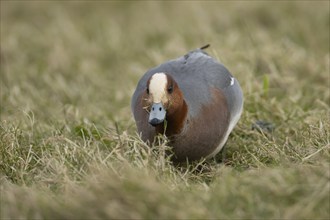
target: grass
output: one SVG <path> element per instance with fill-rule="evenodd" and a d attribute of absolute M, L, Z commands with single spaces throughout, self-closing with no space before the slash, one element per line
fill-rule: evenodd
<path fill-rule="evenodd" d="M 1 219 L 93 219 L 98 218 L 161 219 L 221 219 L 330 219 L 330 143 L 329 8 L 329 1 L 267 2 L 236 1 L 232 2 L 58 2 L 27 2 L 1 1 L 0 94 L 1 100 L 0 149 Z M 209 161 L 202 160 L 179 167 L 174 166 L 164 153 L 169 146 L 165 137 L 160 137 L 151 149 L 138 138 L 130 110 L 130 98 L 140 77 L 150 68 L 210 42 L 209 53 L 227 66 L 240 82 L 246 98 L 242 118 L 228 140 L 226 160 L 221 162 L 221 155 Z M 273 132 L 250 128 L 258 120 L 269 122 L 275 127 Z"/>

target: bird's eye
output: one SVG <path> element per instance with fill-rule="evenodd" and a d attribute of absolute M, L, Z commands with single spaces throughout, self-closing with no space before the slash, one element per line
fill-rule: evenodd
<path fill-rule="evenodd" d="M 167 90 L 170 95 L 173 91 L 173 86 L 171 85 Z"/>
<path fill-rule="evenodd" d="M 147 88 L 146 91 L 147 94 L 149 94 L 149 88 Z"/>

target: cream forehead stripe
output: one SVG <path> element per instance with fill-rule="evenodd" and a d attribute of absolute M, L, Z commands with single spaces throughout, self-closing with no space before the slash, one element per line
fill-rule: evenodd
<path fill-rule="evenodd" d="M 154 103 L 160 103 L 166 93 L 164 92 L 166 91 L 167 79 L 166 75 L 163 73 L 157 73 L 153 75 L 149 83 L 149 91 L 153 98 Z"/>

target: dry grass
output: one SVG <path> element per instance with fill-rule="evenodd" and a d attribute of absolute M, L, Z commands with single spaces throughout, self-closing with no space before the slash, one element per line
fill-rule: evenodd
<path fill-rule="evenodd" d="M 330 219 L 330 146 L 329 5 L 328 1 L 308 2 L 163 2 L 27 2 L 1 1 L 0 96 L 1 100 L 0 148 L 1 218 L 8 219 L 43 219 L 148 218 L 186 219 L 190 218 L 257 219 Z M 222 161 L 221 155 L 210 161 L 200 161 L 180 167 L 175 167 L 163 153 L 168 148 L 166 139 L 162 137 L 149 149 L 135 133 L 136 128 L 130 112 L 130 99 L 138 80 L 146 70 L 166 60 L 177 57 L 206 43 L 211 43 L 210 53 L 226 65 L 241 83 L 245 96 L 245 108 L 241 120 L 228 140 L 226 161 Z M 274 132 L 252 130 L 251 126 L 257 119 L 272 123 L 275 127 Z"/>

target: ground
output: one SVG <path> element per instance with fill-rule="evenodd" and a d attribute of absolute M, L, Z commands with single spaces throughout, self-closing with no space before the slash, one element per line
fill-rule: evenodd
<path fill-rule="evenodd" d="M 330 219 L 330 143 L 329 8 L 329 1 L 281 1 L 187 2 L 125 2 L 1 1 L 0 94 L 1 100 L 0 144 L 1 218 L 8 219 L 56 218 L 67 219 L 117 218 L 148 219 L 164 218 L 235 219 L 249 218 L 268 219 Z M 164 153 L 169 147 L 166 139 L 161 136 L 151 149 L 139 139 L 130 109 L 130 99 L 140 77 L 149 69 L 167 60 L 175 58 L 208 43 L 212 44 L 207 52 L 225 65 L 240 82 L 245 96 L 244 110 L 240 121 L 228 139 L 225 161 L 220 154 L 215 159 L 174 166 Z M 256 129 L 256 121 L 268 122 L 271 129 Z"/>

